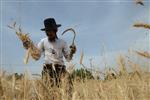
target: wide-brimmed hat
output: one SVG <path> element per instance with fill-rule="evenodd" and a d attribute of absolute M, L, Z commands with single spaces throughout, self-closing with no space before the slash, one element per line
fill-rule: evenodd
<path fill-rule="evenodd" d="M 44 20 L 44 24 L 45 28 L 40 29 L 43 31 L 54 30 L 58 30 L 56 29 L 62 25 L 60 24 L 56 24 L 55 19 L 53 18 L 48 18 Z"/>

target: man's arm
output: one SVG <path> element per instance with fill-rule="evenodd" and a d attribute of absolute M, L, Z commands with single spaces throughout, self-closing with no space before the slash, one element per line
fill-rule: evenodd
<path fill-rule="evenodd" d="M 44 48 L 43 41 L 42 39 L 38 44 L 38 45 L 35 46 L 34 43 L 30 48 L 28 41 L 24 42 L 23 41 L 23 45 L 25 49 L 29 49 L 31 55 L 34 60 L 39 60 L 43 51 L 43 46 Z"/>

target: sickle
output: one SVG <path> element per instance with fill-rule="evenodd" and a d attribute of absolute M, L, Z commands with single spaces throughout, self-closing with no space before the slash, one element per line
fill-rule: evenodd
<path fill-rule="evenodd" d="M 62 35 L 68 31 L 72 31 L 74 33 L 73 42 L 72 40 L 72 45 L 74 45 L 75 37 L 76 37 L 76 33 L 74 29 L 73 28 L 69 28 L 65 30 L 62 34 Z"/>

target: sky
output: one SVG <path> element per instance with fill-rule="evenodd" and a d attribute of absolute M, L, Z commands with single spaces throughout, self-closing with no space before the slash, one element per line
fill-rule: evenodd
<path fill-rule="evenodd" d="M 1 38 L 0 48 L 1 54 L 1 64 L 0 62 L 2 68 L 8 71 L 15 72 L 22 72 L 26 69 L 28 69 L 33 73 L 40 73 L 42 69 L 43 57 L 38 61 L 35 61 L 31 59 L 27 65 L 23 64 L 23 59 L 25 55 L 25 51 L 20 40 L 16 36 L 14 31 L 8 28 L 7 25 L 11 24 L 12 22 L 16 21 L 18 25 L 21 25 L 21 27 L 25 33 L 30 33 L 29 35 L 36 45 L 42 38 L 46 37 L 45 33 L 39 30 L 44 27 L 43 22 L 44 19 L 51 17 L 55 18 L 56 23 L 63 25 L 59 29 L 58 33 L 58 37 L 63 39 L 67 41 L 68 45 L 72 43 L 73 34 L 69 33 L 61 37 L 61 33 L 66 29 L 71 27 L 75 29 L 77 36 L 75 42 L 77 48 L 77 52 L 74 57 L 73 63 L 78 65 L 81 52 L 82 50 L 84 53 L 84 63 L 89 66 L 89 61 L 91 58 L 94 64 L 102 69 L 104 68 L 104 61 L 111 65 L 115 63 L 118 54 L 126 54 L 129 49 L 149 51 L 150 32 L 146 29 L 138 28 L 133 27 L 133 24 L 137 22 L 150 23 L 150 11 L 149 6 L 150 8 L 150 2 L 147 0 L 145 0 L 145 6 L 136 5 L 134 1 L 128 0 L 90 0 L 60 0 L 48 0 L 2 0 L 1 3 Z"/>

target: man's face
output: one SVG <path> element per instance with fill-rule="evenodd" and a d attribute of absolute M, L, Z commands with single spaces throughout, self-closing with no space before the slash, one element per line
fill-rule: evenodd
<path fill-rule="evenodd" d="M 50 31 L 46 31 L 46 35 L 47 35 L 50 41 L 54 41 L 56 37 L 56 31 L 52 30 L 48 30 Z"/>

